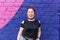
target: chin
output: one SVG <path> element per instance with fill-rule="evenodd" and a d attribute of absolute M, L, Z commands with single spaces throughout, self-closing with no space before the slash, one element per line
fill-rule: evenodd
<path fill-rule="evenodd" d="M 33 18 L 28 18 L 31 19 L 35 19 Z"/>

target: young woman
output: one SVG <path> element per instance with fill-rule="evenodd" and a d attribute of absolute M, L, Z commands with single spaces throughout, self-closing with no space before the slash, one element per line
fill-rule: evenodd
<path fill-rule="evenodd" d="M 17 40 L 40 40 L 41 31 L 41 27 L 39 26 L 41 26 L 40 21 L 34 18 L 35 14 L 35 10 L 34 7 L 28 7 L 27 10 L 27 15 L 28 19 L 27 20 L 23 20 L 21 23 L 21 25 L 17 38 Z"/>

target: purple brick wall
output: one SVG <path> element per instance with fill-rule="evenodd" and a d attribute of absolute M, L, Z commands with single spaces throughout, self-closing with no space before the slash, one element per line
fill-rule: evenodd
<path fill-rule="evenodd" d="M 42 28 L 41 40 L 58 40 L 59 39 L 59 32 L 58 32 L 58 28 L 59 28 L 59 16 L 60 16 L 60 0 L 25 0 L 23 1 L 22 5 L 20 4 L 21 3 L 21 0 L 18 1 L 18 0 L 12 0 L 12 1 L 11 0 L 0 0 L 0 14 L 1 14 L 1 16 L 4 16 L 2 14 L 4 13 L 4 15 L 8 13 L 9 13 L 9 15 L 12 15 L 12 18 L 9 17 L 8 15 L 6 18 L 9 17 L 10 21 L 9 21 L 3 27 L 2 26 L 0 26 L 0 40 L 16 40 L 17 37 L 17 34 L 18 34 L 19 28 L 20 27 L 20 24 L 22 20 L 27 19 L 27 17 L 26 17 L 26 7 L 29 6 L 33 5 L 36 8 L 36 16 L 35 17 L 36 19 L 39 19 L 41 21 L 41 28 Z M 1 17 L 0 18 L 1 21 L 0 21 L 0 25 L 1 25 L 1 23 L 3 22 L 1 19 Z M 11 4 L 8 4 L 9 2 L 11 2 Z M 14 17 L 12 14 L 14 14 L 15 13 Z M 4 22 L 7 22 L 4 20 Z M 15 4 L 14 6 L 13 4 Z M 2 6 L 3 8 L 1 8 Z M 6 9 L 5 9 L 6 6 Z M 2 12 L 4 12 L 2 13 Z M 11 13 L 11 12 L 13 12 Z M 3 19 L 5 19 L 3 18 Z M 6 3 L 5 3 L 6 2 Z M 7 6 L 6 5 L 7 5 Z M 5 10 L 5 11 L 4 11 Z M 9 13 L 10 12 L 10 13 Z"/>

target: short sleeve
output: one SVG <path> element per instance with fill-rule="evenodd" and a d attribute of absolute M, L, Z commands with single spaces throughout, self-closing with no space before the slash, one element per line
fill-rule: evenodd
<path fill-rule="evenodd" d="M 38 27 L 42 26 L 41 25 L 40 20 L 38 20 Z"/>
<path fill-rule="evenodd" d="M 21 23 L 21 27 L 25 28 L 24 27 L 24 19 Z"/>

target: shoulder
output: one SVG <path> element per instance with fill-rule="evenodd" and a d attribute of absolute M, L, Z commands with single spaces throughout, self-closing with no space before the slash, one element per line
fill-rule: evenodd
<path fill-rule="evenodd" d="M 40 22 L 40 20 L 36 19 L 35 19 L 39 24 Z"/>
<path fill-rule="evenodd" d="M 24 20 L 20 23 L 24 24 Z"/>
<path fill-rule="evenodd" d="M 37 21 L 40 23 L 40 20 Z"/>
<path fill-rule="evenodd" d="M 20 23 L 24 24 L 27 20 L 24 20 Z"/>

